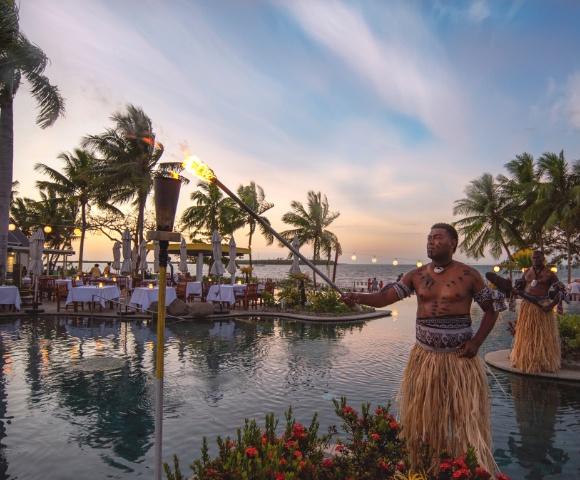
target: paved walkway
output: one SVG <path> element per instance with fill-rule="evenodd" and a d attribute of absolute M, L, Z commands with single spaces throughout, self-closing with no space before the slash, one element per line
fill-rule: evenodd
<path fill-rule="evenodd" d="M 561 369 L 558 373 L 554 374 L 549 373 L 527 374 L 522 373 L 519 369 L 512 367 L 509 358 L 511 350 L 498 350 L 500 351 L 489 352 L 485 357 L 485 361 L 490 365 L 501 370 L 507 371 L 509 372 L 532 377 L 539 377 L 562 380 L 575 381 L 580 382 L 580 370 Z"/>

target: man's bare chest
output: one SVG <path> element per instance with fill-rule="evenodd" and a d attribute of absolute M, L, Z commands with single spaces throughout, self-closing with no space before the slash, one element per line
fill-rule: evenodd
<path fill-rule="evenodd" d="M 463 302 L 471 299 L 472 283 L 467 275 L 457 274 L 453 275 L 450 273 L 438 275 L 427 272 L 418 277 L 415 283 L 415 288 L 419 302 L 433 302 L 456 303 Z"/>

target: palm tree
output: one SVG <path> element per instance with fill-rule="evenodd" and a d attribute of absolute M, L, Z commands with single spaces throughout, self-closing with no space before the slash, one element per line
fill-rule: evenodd
<path fill-rule="evenodd" d="M 41 171 L 53 181 L 37 181 L 37 188 L 42 189 L 51 189 L 59 195 L 61 203 L 70 202 L 76 203 L 80 210 L 80 223 L 76 220 L 74 224 L 79 226 L 81 230 L 79 252 L 79 262 L 78 269 L 82 270 L 85 235 L 87 230 L 87 214 L 93 204 L 104 210 L 119 212 L 116 208 L 107 203 L 108 189 L 104 189 L 99 177 L 95 174 L 98 163 L 94 156 L 88 151 L 76 148 L 73 153 L 63 152 L 57 157 L 66 163 L 62 173 L 42 163 L 35 164 L 35 170 Z"/>
<path fill-rule="evenodd" d="M 333 233 L 325 229 L 341 214 L 338 212 L 330 212 L 327 197 L 319 192 L 309 191 L 307 195 L 307 201 L 306 208 L 301 202 L 295 201 L 291 202 L 292 211 L 285 213 L 282 217 L 282 221 L 295 227 L 295 228 L 281 232 L 281 234 L 287 241 L 291 241 L 297 234 L 301 245 L 313 245 L 313 257 L 314 263 L 321 258 L 321 253 L 326 257 L 330 256 L 330 251 L 338 242 L 337 236 Z M 316 287 L 316 277 L 313 271 L 313 278 L 314 284 Z"/>
<path fill-rule="evenodd" d="M 110 191 L 112 203 L 122 204 L 132 201 L 134 207 L 138 213 L 135 243 L 140 245 L 143 240 L 144 211 L 148 197 L 152 190 L 154 178 L 158 176 L 170 177 L 172 172 L 181 172 L 183 168 L 180 162 L 158 163 L 164 151 L 163 145 L 156 141 L 151 120 L 142 109 L 131 104 L 127 104 L 125 113 L 115 112 L 110 119 L 116 122 L 116 128 L 107 129 L 104 133 L 85 137 L 82 146 L 98 153 L 102 156 L 97 170 L 101 183 Z M 189 182 L 185 177 L 179 177 L 184 184 Z"/>
<path fill-rule="evenodd" d="M 191 230 L 190 237 L 192 239 L 199 235 L 210 238 L 214 230 L 218 230 L 220 236 L 224 239 L 245 224 L 245 220 L 240 214 L 236 204 L 229 197 L 225 197 L 220 189 L 214 184 L 200 181 L 197 186 L 198 189 L 191 194 L 191 199 L 196 205 L 186 208 L 182 214 L 180 221 L 184 229 Z"/>
<path fill-rule="evenodd" d="M 526 210 L 526 217 L 533 218 L 546 218 L 543 226 L 547 231 L 559 226 L 565 233 L 568 273 L 568 283 L 571 283 L 571 249 L 570 240 L 572 236 L 580 227 L 578 216 L 580 212 L 580 162 L 577 162 L 572 166 L 566 161 L 563 150 L 558 154 L 545 152 L 538 160 L 538 165 L 545 181 L 539 187 L 537 201 Z"/>
<path fill-rule="evenodd" d="M 59 117 L 63 116 L 65 111 L 64 102 L 56 86 L 51 85 L 47 77 L 43 74 L 49 61 L 41 49 L 29 41 L 19 27 L 19 13 L 14 1 L 0 0 L 0 7 L 0 281 L 5 280 L 11 186 L 13 178 L 14 137 L 13 132 L 13 100 L 24 77 L 30 85 L 30 91 L 40 109 L 36 123 L 42 128 L 46 128 L 54 124 Z"/>
<path fill-rule="evenodd" d="M 504 191 L 501 184 L 496 182 L 493 176 L 489 173 L 484 173 L 481 178 L 471 181 L 465 190 L 466 198 L 455 201 L 454 215 L 462 214 L 468 216 L 453 223 L 465 237 L 463 241 L 459 246 L 460 251 L 465 252 L 467 256 L 477 259 L 485 257 L 484 251 L 487 247 L 493 258 L 498 259 L 504 249 L 508 257 L 508 261 L 512 263 L 512 255 L 509 248 L 509 244 L 522 245 L 522 240 L 516 222 L 521 219 L 521 213 L 518 208 L 518 201 Z"/>
<path fill-rule="evenodd" d="M 238 189 L 238 194 L 242 201 L 252 209 L 266 223 L 270 225 L 269 219 L 262 214 L 274 207 L 274 204 L 265 200 L 265 194 L 261 186 L 257 185 L 252 180 L 249 185 L 245 186 L 241 185 Z M 248 243 L 250 250 L 249 260 L 252 267 L 252 252 L 251 254 L 252 238 L 259 224 L 260 233 L 265 237 L 268 246 L 273 243 L 274 237 L 272 233 L 261 224 L 260 224 L 250 215 L 240 209 L 240 214 L 243 218 L 244 223 L 249 226 Z"/>

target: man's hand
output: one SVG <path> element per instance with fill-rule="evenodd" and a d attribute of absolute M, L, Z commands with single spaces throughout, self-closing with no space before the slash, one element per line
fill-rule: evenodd
<path fill-rule="evenodd" d="M 551 311 L 553 309 L 553 305 L 549 304 L 551 305 L 546 305 L 542 306 L 542 310 L 547 313 Z"/>
<path fill-rule="evenodd" d="M 466 341 L 462 342 L 459 347 L 460 355 L 459 353 L 459 358 L 465 358 L 469 359 L 473 358 L 477 356 L 480 345 L 478 342 L 473 339 Z"/>
<path fill-rule="evenodd" d="M 354 293 L 348 293 L 345 297 L 341 297 L 341 301 L 347 305 L 347 306 L 352 308 L 357 304 L 360 302 L 360 297 L 358 294 Z"/>

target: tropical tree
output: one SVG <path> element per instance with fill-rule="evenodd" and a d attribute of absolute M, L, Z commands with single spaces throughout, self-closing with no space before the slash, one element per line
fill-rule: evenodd
<path fill-rule="evenodd" d="M 557 227 L 561 228 L 566 238 L 566 252 L 568 271 L 568 283 L 571 283 L 572 252 L 571 245 L 571 238 L 580 228 L 580 222 L 578 218 L 580 211 L 580 162 L 575 162 L 573 166 L 566 162 L 563 149 L 559 154 L 546 152 L 538 160 L 538 165 L 542 172 L 544 180 L 538 190 L 538 198 L 526 211 L 526 218 L 546 218 L 543 227 L 547 230 L 551 230 Z"/>
<path fill-rule="evenodd" d="M 213 234 L 214 230 L 217 230 L 223 239 L 231 236 L 234 231 L 244 226 L 245 220 L 234 201 L 228 197 L 224 197 L 222 191 L 214 184 L 201 181 L 197 185 L 197 189 L 192 193 L 190 198 L 196 204 L 185 209 L 180 220 L 183 230 L 189 230 L 191 240 L 199 235 L 209 239 Z"/>
<path fill-rule="evenodd" d="M 512 262 L 512 255 L 509 245 L 522 245 L 522 240 L 516 224 L 521 218 L 521 213 L 518 207 L 518 199 L 506 194 L 501 184 L 497 182 L 490 173 L 484 173 L 481 177 L 470 182 L 465 191 L 466 198 L 454 201 L 453 215 L 467 215 L 453 224 L 458 227 L 459 232 L 464 235 L 464 239 L 459 246 L 460 251 L 464 252 L 469 257 L 477 259 L 485 257 L 485 250 L 487 247 L 493 258 L 498 259 L 504 249 L 510 263 Z"/>
<path fill-rule="evenodd" d="M 336 235 L 326 228 L 341 214 L 338 212 L 331 212 L 326 195 L 323 196 L 320 192 L 309 191 L 307 195 L 307 201 L 305 205 L 297 201 L 292 201 L 291 204 L 292 211 L 285 213 L 282 217 L 282 221 L 287 224 L 291 225 L 295 228 L 281 232 L 281 235 L 290 243 L 296 234 L 299 238 L 301 246 L 306 245 L 313 245 L 313 257 L 314 263 L 321 258 L 321 254 L 328 258 L 332 249 L 339 243 Z M 313 278 L 314 284 L 316 287 L 316 277 L 313 271 Z"/>
<path fill-rule="evenodd" d="M 157 143 L 151 120 L 142 109 L 131 104 L 126 104 L 126 112 L 115 112 L 110 119 L 116 122 L 116 127 L 108 129 L 103 134 L 86 136 L 83 142 L 83 147 L 100 155 L 100 160 L 96 172 L 102 185 L 109 189 L 111 202 L 115 204 L 124 204 L 130 201 L 138 213 L 137 224 L 137 236 L 134 240 L 136 244 L 141 244 L 144 237 L 144 214 L 147 200 L 153 188 L 154 178 L 158 176 L 170 177 L 172 172 L 177 173 L 182 171 L 183 167 L 179 162 L 159 163 L 164 150 L 163 144 Z M 179 177 L 184 184 L 189 182 L 185 177 Z"/>
<path fill-rule="evenodd" d="M 262 214 L 274 207 L 274 204 L 265 200 L 265 194 L 263 188 L 252 181 L 246 186 L 241 185 L 238 189 L 238 194 L 242 201 L 252 209 L 266 224 L 270 225 L 269 219 Z M 243 222 L 249 227 L 248 238 L 248 243 L 250 251 L 249 259 L 250 261 L 249 265 L 252 266 L 252 255 L 251 250 L 252 242 L 252 238 L 258 226 L 261 235 L 265 237 L 268 246 L 274 242 L 274 237 L 270 230 L 257 222 L 253 217 L 243 210 L 239 210 L 239 214 Z"/>
<path fill-rule="evenodd" d="M 65 111 L 64 100 L 61 96 L 57 87 L 50 84 L 49 79 L 43 74 L 48 64 L 49 60 L 41 49 L 29 41 L 20 29 L 18 8 L 12 0 L 0 0 L 0 282 L 5 279 L 11 187 L 13 178 L 13 161 L 14 149 L 13 126 L 13 100 L 24 78 L 30 84 L 30 91 L 40 109 L 36 123 L 42 128 L 46 128 L 54 124 L 59 117 L 63 116 Z"/>
<path fill-rule="evenodd" d="M 57 157 L 65 163 L 62 173 L 44 164 L 40 163 L 35 165 L 35 170 L 43 173 L 49 177 L 52 181 L 37 181 L 37 186 L 40 190 L 50 189 L 60 195 L 58 200 L 61 204 L 68 203 L 76 203 L 80 212 L 79 218 L 75 219 L 74 226 L 78 226 L 81 231 L 79 250 L 79 262 L 78 269 L 82 270 L 85 235 L 88 228 L 87 221 L 87 216 L 92 205 L 98 205 L 99 209 L 119 212 L 116 208 L 107 203 L 109 190 L 104 187 L 96 173 L 98 162 L 90 152 L 80 149 L 75 149 L 73 153 L 63 152 Z"/>

